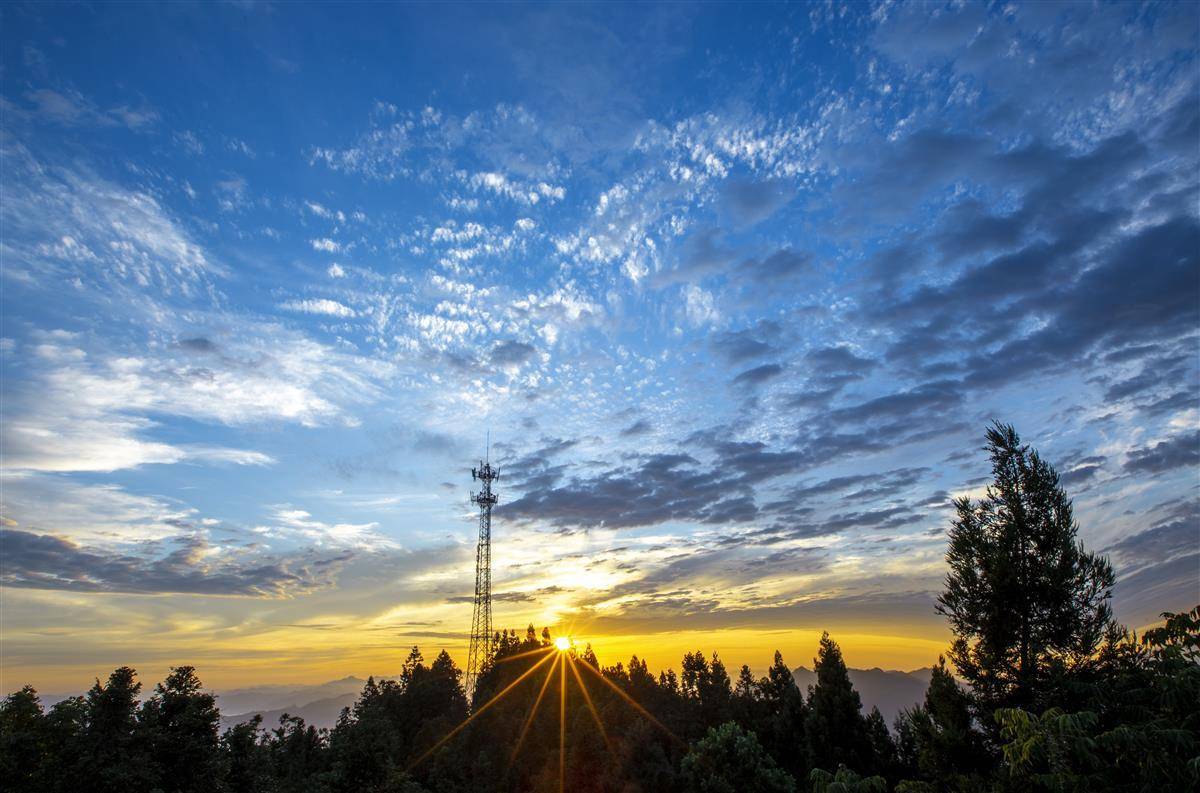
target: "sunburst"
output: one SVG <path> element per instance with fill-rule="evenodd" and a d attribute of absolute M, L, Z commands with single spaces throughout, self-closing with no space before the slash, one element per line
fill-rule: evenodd
<path fill-rule="evenodd" d="M 583 675 L 578 671 L 581 667 L 606 686 L 673 741 L 683 745 L 683 741 L 632 697 L 589 663 L 580 663 L 575 652 L 576 643 L 567 635 L 556 637 L 549 645 L 500 659 L 495 663 L 503 663 L 522 658 L 543 656 L 410 764 L 410 771 L 450 741 L 479 716 L 501 700 L 550 661 L 530 712 L 526 717 L 509 758 L 510 767 L 516 760 L 547 691 L 557 675 L 559 691 L 559 737 L 558 756 L 560 793 L 565 792 L 566 708 L 568 693 L 568 668 L 580 692 L 609 753 L 613 754 L 613 745 Z"/>

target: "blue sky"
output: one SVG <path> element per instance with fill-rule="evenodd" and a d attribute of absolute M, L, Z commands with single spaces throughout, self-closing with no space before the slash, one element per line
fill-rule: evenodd
<path fill-rule="evenodd" d="M 984 486 L 983 429 L 992 418 L 1008 421 L 1062 471 L 1087 545 L 1110 554 L 1121 576 L 1115 610 L 1134 626 L 1197 602 L 1200 438 L 1197 9 L 1189 4 L 948 4 L 405 6 L 235 5 L 4 6 L 2 96 L 4 684 L 72 685 L 119 663 L 196 663 L 218 681 L 386 671 L 409 643 L 463 650 L 474 574 L 469 469 L 489 429 L 502 474 L 495 539 L 497 617 L 503 624 L 562 623 L 602 645 L 659 648 L 665 666 L 683 643 L 723 649 L 734 663 L 766 664 L 770 644 L 799 664 L 823 627 L 844 635 L 852 664 L 903 666 L 931 662 L 947 634 L 931 605 L 940 585 L 951 498 Z"/>

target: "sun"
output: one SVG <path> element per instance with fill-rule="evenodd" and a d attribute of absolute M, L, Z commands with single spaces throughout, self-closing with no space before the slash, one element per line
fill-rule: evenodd
<path fill-rule="evenodd" d="M 571 648 L 572 644 L 571 639 L 565 636 L 561 636 L 555 639 L 554 643 L 559 652 L 566 652 Z"/>

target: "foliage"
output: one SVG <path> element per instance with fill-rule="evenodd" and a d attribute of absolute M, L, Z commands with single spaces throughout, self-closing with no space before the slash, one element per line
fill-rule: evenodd
<path fill-rule="evenodd" d="M 789 793 L 795 790 L 795 781 L 785 772 L 777 767 L 752 732 L 746 732 L 733 721 L 710 729 L 705 737 L 696 743 L 682 762 L 682 772 L 686 790 L 698 793 Z"/>
<path fill-rule="evenodd" d="M 822 769 L 812 769 L 809 779 L 813 793 L 884 793 L 887 789 L 887 784 L 885 778 L 878 776 L 863 778 L 853 771 L 841 765 L 834 774 Z"/>
<path fill-rule="evenodd" d="M 1127 635 L 1101 653 L 1100 661 L 1106 668 L 1102 685 L 1095 687 L 1087 708 L 1070 714 L 1054 707 L 1039 715 L 1020 709 L 1001 709 L 995 714 L 1004 739 L 1003 756 L 1014 781 L 1026 788 L 1053 791 L 1098 790 L 1155 790 L 1194 789 L 1200 785 L 1200 669 L 1196 653 L 1200 646 L 1200 606 L 1181 614 L 1163 613 L 1164 626 L 1146 632 L 1140 643 Z"/>
<path fill-rule="evenodd" d="M 444 650 L 428 665 L 418 647 L 412 648 L 392 679 L 368 678 L 358 699 L 328 731 L 287 714 L 265 729 L 259 716 L 218 733 L 218 706 L 189 665 L 177 667 L 145 699 L 133 668 L 119 667 L 85 694 L 43 708 L 36 691 L 27 685 L 0 701 L 0 781 L 5 791 L 51 793 L 547 793 L 563 788 L 578 793 L 709 791 L 904 791 L 1162 791 L 1200 788 L 1200 609 L 1172 615 L 1139 638 L 1112 622 L 1106 603 L 1113 576 L 1107 562 L 1078 546 L 1069 502 L 1054 472 L 1007 427 L 998 424 L 987 433 L 996 481 L 979 504 L 960 500 L 947 554 L 951 572 L 939 606 L 957 635 L 949 655 L 965 687 L 939 657 L 923 701 L 902 712 L 890 732 L 877 709 L 864 715 L 837 642 L 824 633 L 815 660 L 816 682 L 805 695 L 778 651 L 762 678 L 743 665 L 733 681 L 716 653 L 687 652 L 679 668 L 652 675 L 643 657 L 603 668 L 590 648 L 558 652 L 548 631 L 501 632 L 473 692 L 464 692 L 461 672 Z"/>
<path fill-rule="evenodd" d="M 972 720 L 969 695 L 957 683 L 946 667 L 944 658 L 939 657 L 938 664 L 934 667 L 923 704 L 901 712 L 896 722 L 898 759 L 905 775 L 911 779 L 929 782 L 938 789 L 964 791 L 980 789 L 984 775 L 992 764 L 984 743 L 984 737 L 976 728 Z"/>
<path fill-rule="evenodd" d="M 949 532 L 947 587 L 938 600 L 937 610 L 948 618 L 956 637 L 949 654 L 960 675 L 969 683 L 986 719 L 996 707 L 1044 708 L 1054 704 L 1059 682 L 1091 662 L 1112 621 L 1108 602 L 1115 578 L 1108 560 L 1085 551 L 1079 542 L 1071 504 L 1054 469 L 1026 445 L 1022 445 L 1013 427 L 996 422 L 986 433 L 994 480 L 979 503 L 964 497 L 955 502 L 957 516 Z"/>
<path fill-rule="evenodd" d="M 814 662 L 817 681 L 810 689 L 804 732 L 810 765 L 814 768 L 836 768 L 843 765 L 857 769 L 873 769 L 877 765 L 867 724 L 861 713 L 861 699 L 852 685 L 838 644 L 825 633 L 821 637 L 818 655 Z"/>

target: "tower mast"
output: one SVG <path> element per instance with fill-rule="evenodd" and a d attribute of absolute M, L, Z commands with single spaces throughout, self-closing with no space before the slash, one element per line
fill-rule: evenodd
<path fill-rule="evenodd" d="M 468 696 L 472 696 L 479 675 L 491 658 L 494 647 L 494 637 L 492 621 L 491 584 L 491 512 L 498 499 L 492 488 L 492 482 L 499 478 L 499 471 L 490 465 L 490 432 L 485 460 L 480 462 L 479 468 L 472 468 L 472 479 L 481 482 L 482 488 L 479 493 L 471 492 L 471 501 L 479 506 L 479 527 L 477 547 L 474 605 L 465 685 Z"/>

